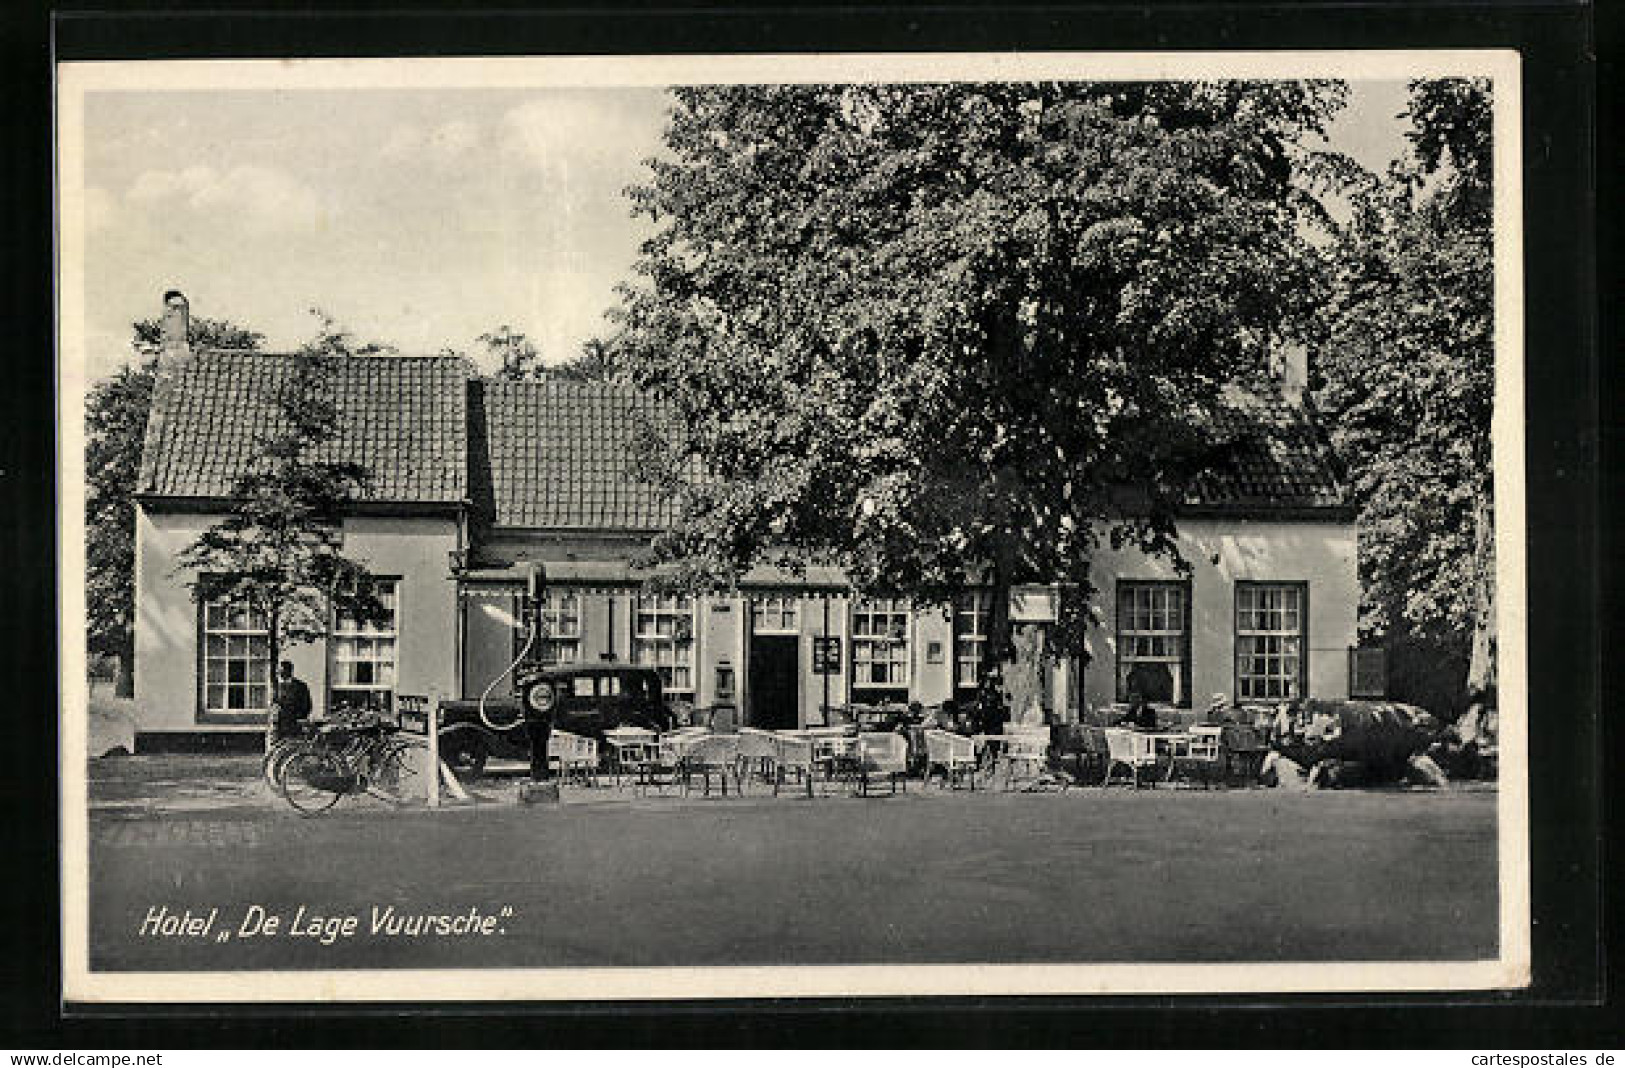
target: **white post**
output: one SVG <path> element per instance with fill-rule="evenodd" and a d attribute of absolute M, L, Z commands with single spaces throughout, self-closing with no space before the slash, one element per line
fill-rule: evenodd
<path fill-rule="evenodd" d="M 437 695 L 431 694 L 427 716 L 426 763 L 424 779 L 426 783 L 428 806 L 432 808 L 440 807 L 440 798 L 441 763 L 438 740 L 439 705 Z"/>

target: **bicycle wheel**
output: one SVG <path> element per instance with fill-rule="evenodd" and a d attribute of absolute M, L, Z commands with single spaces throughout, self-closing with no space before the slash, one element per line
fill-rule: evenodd
<path fill-rule="evenodd" d="M 368 775 L 368 791 L 378 797 L 398 804 L 425 795 L 426 784 L 423 775 L 423 762 L 426 758 L 425 748 L 403 741 L 391 740 L 383 743 L 373 752 Z"/>
<path fill-rule="evenodd" d="M 354 785 L 354 774 L 342 758 L 329 752 L 312 748 L 302 748 L 290 754 L 281 766 L 279 780 L 282 795 L 292 807 L 305 816 L 316 815 L 330 808 Z"/>
<path fill-rule="evenodd" d="M 295 753 L 303 750 L 306 746 L 305 739 L 290 738 L 279 741 L 264 757 L 262 763 L 262 779 L 273 793 L 280 793 L 282 772 L 288 759 Z"/>

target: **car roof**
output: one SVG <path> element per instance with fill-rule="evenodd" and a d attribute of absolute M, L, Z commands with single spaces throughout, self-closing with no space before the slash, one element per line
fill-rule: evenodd
<path fill-rule="evenodd" d="M 551 665 L 543 668 L 540 673 L 549 677 L 559 677 L 581 675 L 593 675 L 634 673 L 658 677 L 658 672 L 650 666 L 613 662 L 601 662 L 588 664 L 569 664 Z"/>

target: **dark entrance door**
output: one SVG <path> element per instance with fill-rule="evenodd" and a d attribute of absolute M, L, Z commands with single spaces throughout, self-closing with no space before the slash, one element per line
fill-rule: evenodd
<path fill-rule="evenodd" d="M 794 635 L 753 635 L 750 644 L 748 725 L 760 729 L 793 729 L 797 727 L 797 690 L 799 671 L 798 657 L 799 639 Z"/>

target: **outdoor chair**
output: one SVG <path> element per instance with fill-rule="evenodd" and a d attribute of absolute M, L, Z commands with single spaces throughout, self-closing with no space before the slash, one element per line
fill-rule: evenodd
<path fill-rule="evenodd" d="M 975 790 L 975 774 L 977 761 L 974 744 L 971 738 L 938 730 L 930 730 L 925 733 L 927 753 L 927 782 L 936 768 L 942 769 L 945 787 L 955 788 L 961 777 L 965 778 L 971 791 Z"/>
<path fill-rule="evenodd" d="M 1109 763 L 1103 785 L 1108 785 L 1114 771 L 1121 767 L 1129 771 L 1136 790 L 1140 785 L 1140 772 L 1142 768 L 1156 769 L 1157 760 L 1154 738 L 1128 729 L 1108 728 L 1104 732 L 1108 748 Z"/>
<path fill-rule="evenodd" d="M 726 796 L 728 791 L 728 777 L 733 774 L 737 785 L 740 750 L 738 734 L 714 734 L 705 736 L 684 747 L 678 762 L 684 795 L 688 795 L 695 777 L 702 778 L 704 796 L 710 796 L 713 776 L 719 781 L 722 796 Z"/>
<path fill-rule="evenodd" d="M 1238 724 L 1226 724 L 1221 727 L 1221 758 L 1223 765 L 1222 773 L 1227 782 L 1238 780 L 1248 784 L 1256 783 L 1269 748 L 1256 728 Z"/>
<path fill-rule="evenodd" d="M 1099 770 L 1099 783 L 1103 784 L 1108 777 L 1110 765 L 1110 752 L 1104 728 L 1092 725 L 1081 725 L 1079 729 L 1080 750 L 1078 755 L 1080 779 L 1085 782 L 1095 782 L 1092 773 L 1095 768 Z"/>
<path fill-rule="evenodd" d="M 564 780 L 577 782 L 585 786 L 595 785 L 599 761 L 598 744 L 596 740 L 556 729 L 551 732 L 547 747 L 548 766 Z"/>
<path fill-rule="evenodd" d="M 1032 781 L 1031 785 L 1041 779 L 1048 769 L 1049 749 L 1049 735 L 1046 731 L 1019 731 L 1008 735 L 1004 747 L 1003 759 L 1005 763 L 1005 790 L 1011 790 L 1014 784 L 1018 766 L 1030 773 Z"/>
<path fill-rule="evenodd" d="M 813 787 L 816 762 L 813 744 L 809 739 L 783 734 L 774 735 L 775 748 L 774 779 L 774 792 L 775 797 L 792 774 L 799 782 L 804 783 L 808 798 L 814 795 Z"/>
<path fill-rule="evenodd" d="M 887 780 L 890 794 L 897 793 L 899 782 L 906 782 L 908 771 L 908 744 L 905 735 L 889 732 L 860 734 L 856 740 L 856 759 L 857 791 L 860 796 L 868 796 L 871 781 L 881 777 Z"/>
<path fill-rule="evenodd" d="M 737 781 L 743 793 L 747 783 L 754 778 L 764 783 L 773 783 L 776 779 L 776 766 L 778 754 L 777 740 L 771 733 L 753 728 L 742 728 L 738 735 L 738 766 Z"/>

